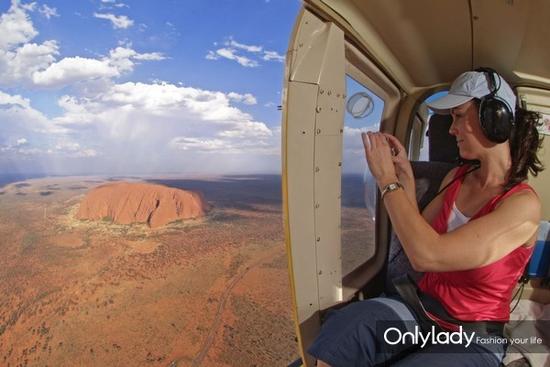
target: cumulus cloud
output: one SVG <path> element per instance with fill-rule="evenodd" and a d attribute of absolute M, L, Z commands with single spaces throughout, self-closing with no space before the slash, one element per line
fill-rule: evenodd
<path fill-rule="evenodd" d="M 119 76 L 120 74 L 117 68 L 103 61 L 78 57 L 67 57 L 56 63 L 50 65 L 47 69 L 33 73 L 33 82 L 38 85 L 47 86 L 60 86 L 76 82 L 85 79 L 90 79 L 102 77 L 107 77 L 107 78 Z"/>
<path fill-rule="evenodd" d="M 34 38 L 38 33 L 35 29 L 26 11 L 27 9 L 17 1 L 12 1 L 12 4 L 7 12 L 1 15 L 0 20 L 0 34 L 2 35 L 0 38 L 0 50 L 9 50 L 15 45 L 28 42 Z"/>
<path fill-rule="evenodd" d="M 12 141 L 14 145 L 24 145 L 20 140 L 23 135 L 26 142 L 31 141 L 33 137 L 40 136 L 43 138 L 49 134 L 56 134 L 61 132 L 44 114 L 32 107 L 29 99 L 19 95 L 12 95 L 0 91 L 0 126 L 2 134 L 0 134 L 0 144 L 5 144 Z"/>
<path fill-rule="evenodd" d="M 135 60 L 142 61 L 158 61 L 166 58 L 159 52 L 149 53 L 139 53 L 128 47 L 119 47 L 109 51 L 109 56 L 101 59 L 95 59 L 79 57 L 68 57 L 51 64 L 46 68 L 39 71 L 35 71 L 32 75 L 32 81 L 38 86 L 57 87 L 81 81 L 92 80 L 100 78 L 111 78 L 118 77 L 124 73 L 133 71 L 135 64 Z"/>
<path fill-rule="evenodd" d="M 252 116 L 236 107 L 234 103 L 251 103 L 256 100 L 252 94 L 226 93 L 182 86 L 164 82 L 152 83 L 127 83 L 113 84 L 101 93 L 90 97 L 64 95 L 57 100 L 62 113 L 53 118 L 47 118 L 32 108 L 29 100 L 19 95 L 0 94 L 0 121 L 12 121 L 12 129 L 2 129 L 4 141 L 0 140 L 0 147 L 14 156 L 18 154 L 38 160 L 71 159 L 75 162 L 85 160 L 90 170 L 106 170 L 112 172 L 139 172 L 159 170 L 208 171 L 216 170 L 226 172 L 244 167 L 253 171 L 278 168 L 280 134 Z M 17 146 L 16 141 L 24 136 L 27 144 Z M 13 122 L 12 117 L 17 115 L 20 119 Z M 238 164 L 233 162 L 236 155 Z"/>
<path fill-rule="evenodd" d="M 83 81 L 97 83 L 98 80 L 114 78 L 133 71 L 136 63 L 165 60 L 165 56 L 160 52 L 140 53 L 131 48 L 131 44 L 123 45 L 109 51 L 109 55 L 101 58 L 67 57 L 57 61 L 59 54 L 59 44 L 53 40 L 47 40 L 40 44 L 31 42 L 38 34 L 26 12 L 37 9 L 48 17 L 57 15 L 55 8 L 51 8 L 44 4 L 40 8 L 34 3 L 26 5 L 14 0 L 8 11 L 0 16 L 0 71 L 0 86 L 36 85 L 42 87 L 59 87 Z"/>
<path fill-rule="evenodd" d="M 125 29 L 130 27 L 134 24 L 133 20 L 124 15 L 122 15 L 118 16 L 110 13 L 93 13 L 94 17 L 111 21 L 112 25 L 114 29 L 121 29 L 119 28 Z"/>
<path fill-rule="evenodd" d="M 43 70 L 49 66 L 55 59 L 58 54 L 58 45 L 56 41 L 50 40 L 41 44 L 31 43 L 27 43 L 13 50 L 0 50 L 0 85 L 13 85 L 22 82 L 32 82 L 32 74 L 38 71 Z"/>
<path fill-rule="evenodd" d="M 279 168 L 280 130 L 272 130 L 264 123 L 236 107 L 235 103 L 251 102 L 256 99 L 251 94 L 227 93 L 212 91 L 166 83 L 141 83 L 128 82 L 110 85 L 108 89 L 91 97 L 64 95 L 57 100 L 62 112 L 56 117 L 48 118 L 32 107 L 29 100 L 19 95 L 0 94 L 0 121 L 10 121 L 10 128 L 2 127 L 0 146 L 5 155 L 0 160 L 9 157 L 40 161 L 43 166 L 60 168 L 62 164 L 52 164 L 64 159 L 63 167 L 72 167 L 76 173 L 83 164 L 89 172 L 110 172 L 115 173 L 168 171 L 195 172 L 233 172 L 244 169 L 250 172 L 275 171 Z"/>
<path fill-rule="evenodd" d="M 223 58 L 235 61 L 245 67 L 256 67 L 260 65 L 260 60 L 267 61 L 273 61 L 284 62 L 285 57 L 272 50 L 266 50 L 263 46 L 255 45 L 249 45 L 238 42 L 231 37 L 223 43 L 224 47 L 219 48 L 215 50 L 209 50 L 206 55 L 205 58 L 209 60 L 217 60 Z M 214 44 L 216 47 L 217 43 Z"/>
<path fill-rule="evenodd" d="M 57 10 L 32 3 L 25 5 L 13 0 L 10 10 L 0 16 L 0 132 L 0 167 L 13 167 L 10 162 L 24 165 L 30 162 L 52 173 L 64 174 L 74 172 L 106 172 L 114 173 L 171 171 L 190 172 L 239 172 L 277 171 L 280 165 L 279 160 L 280 130 L 271 128 L 240 108 L 244 105 L 258 104 L 255 96 L 249 93 L 226 92 L 207 90 L 185 86 L 181 83 L 154 82 L 148 83 L 118 82 L 117 78 L 129 75 L 140 63 L 164 60 L 166 56 L 158 52 L 138 52 L 127 40 L 107 52 L 104 56 L 86 57 L 75 55 L 59 58 L 60 45 L 54 40 L 32 42 L 38 33 L 28 15 L 29 11 L 36 11 L 47 17 L 57 16 Z M 218 50 L 212 52 L 212 58 L 229 58 L 249 68 L 262 63 L 263 46 L 243 44 L 231 39 Z M 25 93 L 10 94 L 1 89 L 14 86 L 19 90 L 68 87 L 57 100 L 57 112 L 49 111 L 50 117 L 36 109 Z"/>

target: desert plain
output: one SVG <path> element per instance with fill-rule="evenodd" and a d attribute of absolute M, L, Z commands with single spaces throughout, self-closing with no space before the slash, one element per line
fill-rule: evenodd
<path fill-rule="evenodd" d="M 286 366 L 298 357 L 293 321 L 282 224 L 280 176 L 260 175 L 203 178 L 199 179 L 149 178 L 147 182 L 201 192 L 211 208 L 205 217 L 171 223 L 160 228 L 150 228 L 143 224 L 119 225 L 107 219 L 96 221 L 77 220 L 75 214 L 84 195 L 96 186 L 113 180 L 144 181 L 138 178 L 66 177 L 34 179 L 10 184 L 0 188 L 0 351 L 0 365 L 5 367 L 26 366 Z"/>
<path fill-rule="evenodd" d="M 282 221 L 280 175 L 249 175 L 193 178 L 169 177 L 56 177 L 31 179 L 0 186 L 0 352 L 0 367 L 50 366 L 160 366 L 171 367 L 194 366 L 232 367 L 251 366 L 287 366 L 299 357 L 294 327 Z M 142 182 L 199 192 L 210 208 L 205 216 L 187 220 L 179 220 L 157 228 L 141 223 L 118 225 L 109 216 L 98 220 L 79 220 L 76 214 L 84 197 L 96 187 L 115 181 Z M 342 269 L 344 276 L 373 255 L 374 223 L 364 204 L 364 185 L 360 175 L 346 177 L 342 183 Z"/>

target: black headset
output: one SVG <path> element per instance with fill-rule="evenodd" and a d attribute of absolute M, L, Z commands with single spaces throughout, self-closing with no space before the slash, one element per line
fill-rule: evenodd
<path fill-rule="evenodd" d="M 513 110 L 516 106 L 510 106 L 501 98 L 496 95 L 502 83 L 502 77 L 492 68 L 482 67 L 475 70 L 477 72 L 482 72 L 486 74 L 490 93 L 480 99 L 479 112 L 479 118 L 481 126 L 485 136 L 491 141 L 497 143 L 502 143 L 509 139 L 514 125 L 514 119 Z"/>

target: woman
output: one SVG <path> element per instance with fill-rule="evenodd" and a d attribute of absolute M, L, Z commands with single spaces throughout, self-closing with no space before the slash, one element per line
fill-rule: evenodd
<path fill-rule="evenodd" d="M 477 161 L 480 165 L 464 165 L 450 171 L 442 182 L 443 191 L 420 213 L 416 203 L 414 176 L 404 148 L 394 136 L 381 133 L 363 134 L 366 157 L 371 172 L 375 178 L 394 229 L 414 269 L 425 273 L 418 285 L 420 299 L 428 301 L 421 309 L 400 297 L 378 298 L 354 303 L 328 317 L 319 336 L 308 352 L 318 359 L 318 366 L 366 366 L 381 365 L 414 366 L 499 366 L 506 348 L 502 341 L 502 325 L 509 320 L 509 307 L 513 289 L 531 255 L 541 215 L 541 203 L 533 189 L 524 182 L 529 171 L 535 175 L 543 169 L 536 153 L 541 143 L 537 132 L 538 114 L 515 108 L 516 98 L 507 82 L 492 69 L 479 69 L 459 76 L 452 85 L 448 95 L 428 105 L 438 113 L 451 113 L 453 120 L 449 133 L 456 137 L 461 157 L 465 160 Z M 444 343 L 433 339 L 424 343 L 422 338 L 397 338 L 408 332 L 417 333 L 426 318 L 439 326 L 438 330 L 444 332 L 474 330 L 472 339 Z M 384 320 L 392 320 L 392 339 L 388 339 L 389 327 Z M 447 316 L 439 317 L 438 309 Z M 424 335 L 430 330 L 421 329 Z"/>

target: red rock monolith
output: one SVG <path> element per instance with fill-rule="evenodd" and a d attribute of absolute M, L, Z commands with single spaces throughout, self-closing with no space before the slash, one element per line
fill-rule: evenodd
<path fill-rule="evenodd" d="M 193 192 L 154 184 L 141 183 L 113 182 L 96 187 L 87 194 L 81 202 L 80 207 L 76 216 L 78 219 L 99 220 L 109 220 L 118 224 L 146 223 L 149 227 L 156 228 L 177 220 L 182 220 L 201 217 L 205 215 L 208 209 L 208 205 L 200 193 Z"/>

